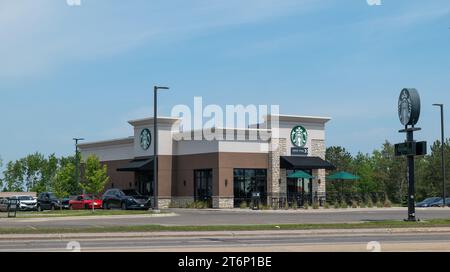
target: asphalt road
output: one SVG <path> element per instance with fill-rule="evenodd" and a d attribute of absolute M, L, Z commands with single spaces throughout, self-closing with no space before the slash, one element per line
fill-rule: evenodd
<path fill-rule="evenodd" d="M 342 210 L 319 210 L 297 211 L 278 211 L 224 210 L 198 210 L 176 209 L 170 211 L 176 214 L 172 216 L 154 217 L 146 215 L 122 216 L 107 216 L 44 218 L 0 218 L 0 228 L 28 227 L 32 228 L 53 227 L 68 227 L 75 228 L 107 226 L 131 226 L 157 224 L 170 226 L 185 225 L 238 225 L 242 224 L 246 225 L 251 224 L 299 224 L 322 223 L 343 223 L 369 221 L 392 220 L 401 220 L 407 217 L 407 210 L 403 208 L 394 208 L 390 209 L 372 209 L 356 210 L 352 209 Z M 417 217 L 424 220 L 436 218 L 450 218 L 450 208 L 430 208 L 428 209 L 417 209 Z"/>
<path fill-rule="evenodd" d="M 232 237 L 228 236 L 212 235 L 208 237 L 203 236 L 179 237 L 149 237 L 123 238 L 117 237 L 80 239 L 75 241 L 60 239 L 28 239 L 0 240 L 0 251 L 12 252 L 59 251 L 118 251 L 122 252 L 129 251 L 137 252 L 150 251 L 168 252 L 172 251 L 181 252 L 232 252 L 236 251 L 243 252 L 270 252 L 291 251 L 295 252 L 308 251 L 318 251 L 331 252 L 342 251 L 346 252 L 353 251 L 363 252 L 376 250 L 383 251 L 450 251 L 450 233 L 399 233 L 391 234 L 387 233 L 333 234 L 321 234 L 269 235 L 262 231 L 260 235 Z"/>

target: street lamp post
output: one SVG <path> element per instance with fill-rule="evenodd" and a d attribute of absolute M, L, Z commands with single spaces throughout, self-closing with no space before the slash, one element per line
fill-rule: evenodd
<path fill-rule="evenodd" d="M 168 87 L 164 87 L 154 86 L 154 140 L 154 154 L 153 163 L 154 167 L 153 172 L 154 176 L 153 178 L 154 182 L 153 191 L 154 199 L 152 207 L 153 210 L 156 211 L 159 209 L 158 206 L 158 129 L 157 122 L 158 116 L 157 105 L 157 94 L 158 90 L 166 90 L 170 89 Z"/>
<path fill-rule="evenodd" d="M 75 173 L 76 177 L 75 178 L 78 185 L 79 183 L 79 164 L 78 147 L 78 142 L 81 141 L 86 140 L 83 138 L 73 138 L 73 139 L 75 142 L 75 162 L 76 166 L 75 169 Z"/>
<path fill-rule="evenodd" d="M 441 172 L 443 177 L 442 192 L 443 203 L 443 207 L 446 207 L 446 180 L 445 161 L 445 148 L 444 143 L 445 145 L 444 132 L 444 105 L 442 104 L 433 104 L 433 106 L 435 106 L 440 107 L 441 117 Z"/>

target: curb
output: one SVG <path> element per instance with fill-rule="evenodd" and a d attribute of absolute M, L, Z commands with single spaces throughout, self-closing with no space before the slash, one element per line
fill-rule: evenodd
<path fill-rule="evenodd" d="M 142 218 L 163 217 L 167 217 L 178 216 L 180 215 L 173 212 L 166 213 L 145 214 L 131 215 L 101 215 L 95 216 L 97 215 L 87 216 L 70 216 L 40 217 L 27 217 L 5 218 L 0 218 L 0 222 L 6 222 L 10 221 L 17 222 L 31 222 L 54 221 L 73 221 L 78 220 L 101 219 L 125 219 Z"/>
<path fill-rule="evenodd" d="M 322 208 L 318 209 L 313 209 L 311 208 L 307 210 L 300 208 L 296 210 L 289 209 L 291 210 L 277 209 L 279 210 L 263 210 L 241 209 L 237 208 L 231 209 L 210 209 L 212 208 L 204 209 L 192 209 L 170 208 L 169 210 L 176 212 L 177 211 L 181 211 L 214 212 L 219 213 L 223 212 L 238 213 L 252 213 L 259 214 L 257 213 L 266 214 L 303 214 L 326 213 L 341 213 L 364 212 L 380 212 L 387 211 L 385 212 L 394 211 L 407 211 L 407 207 L 375 208 L 347 208 L 333 209 L 335 208 L 326 209 Z M 448 210 L 450 213 L 450 208 L 416 208 L 417 211 L 437 211 Z"/>

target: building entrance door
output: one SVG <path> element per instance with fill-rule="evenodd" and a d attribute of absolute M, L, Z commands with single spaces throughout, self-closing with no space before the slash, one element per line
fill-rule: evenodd
<path fill-rule="evenodd" d="M 147 196 L 151 196 L 153 193 L 153 176 L 151 172 L 149 171 L 146 171 L 142 172 L 136 172 L 136 181 L 137 185 L 135 189 L 141 194 Z"/>
<path fill-rule="evenodd" d="M 212 204 L 213 183 L 212 180 L 212 169 L 204 169 L 202 170 L 194 170 L 194 188 L 195 200 L 198 201 L 204 201 L 208 202 L 208 205 L 211 206 Z"/>

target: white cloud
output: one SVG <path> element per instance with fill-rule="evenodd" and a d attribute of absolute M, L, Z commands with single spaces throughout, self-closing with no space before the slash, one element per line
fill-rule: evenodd
<path fill-rule="evenodd" d="M 82 5 L 76 8 L 68 6 L 65 1 L 43 0 L 35 1 L 15 0 L 1 2 L 0 11 L 0 58 L 2 62 L 0 69 L 0 77 L 16 77 L 40 75 L 50 72 L 63 64 L 79 61 L 84 61 L 114 55 L 143 45 L 152 46 L 162 41 L 176 41 L 219 28 L 259 22 L 311 6 L 312 0 L 303 1 L 287 0 L 282 1 L 268 0 L 249 0 L 245 1 L 231 0 L 208 1 L 204 0 L 180 1 L 153 1 L 151 6 L 147 1 L 128 3 L 120 1 L 114 2 L 103 0 L 84 0 Z"/>

